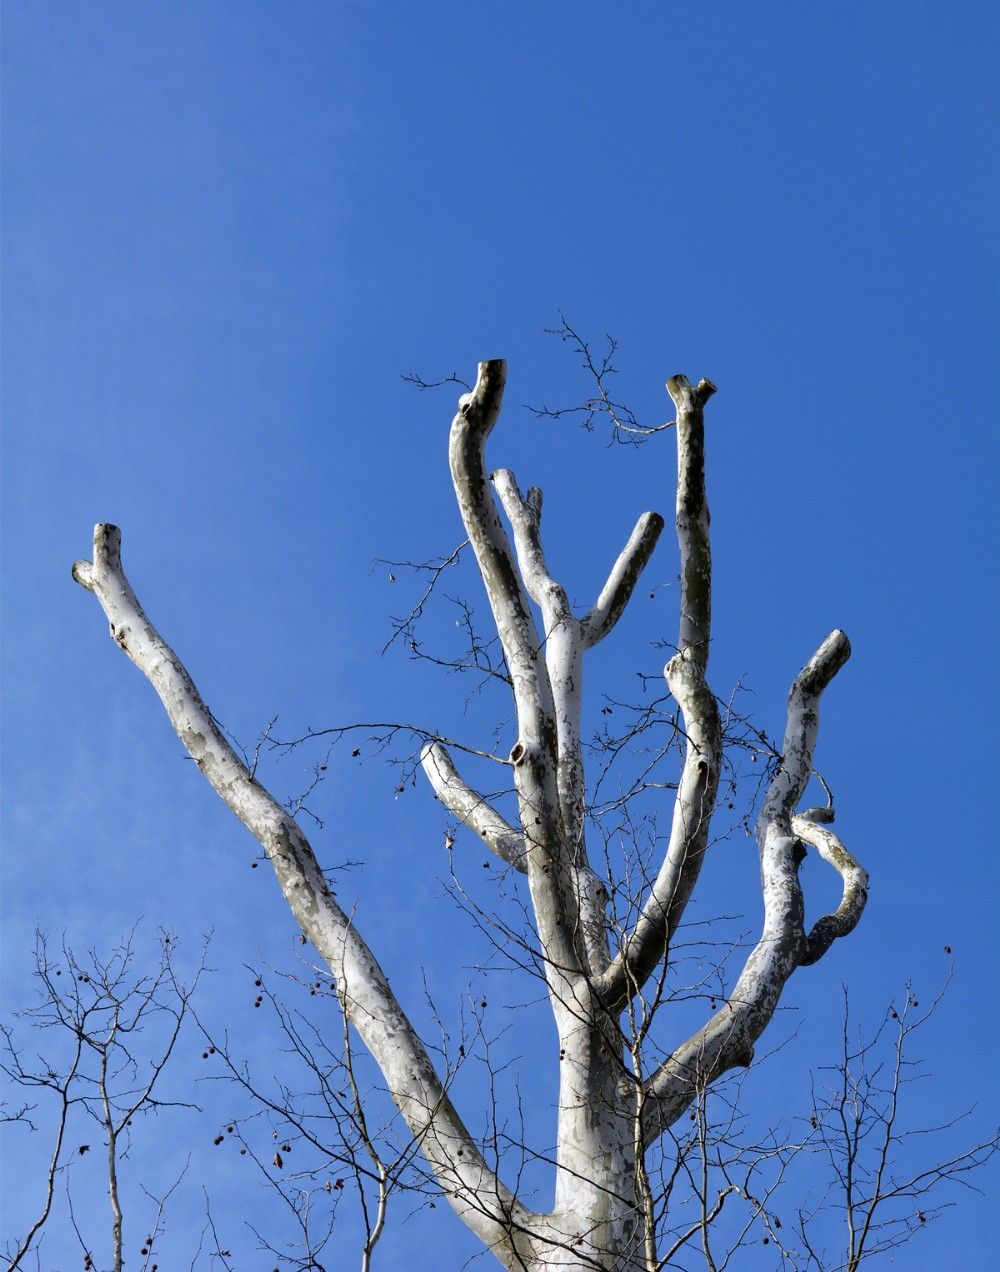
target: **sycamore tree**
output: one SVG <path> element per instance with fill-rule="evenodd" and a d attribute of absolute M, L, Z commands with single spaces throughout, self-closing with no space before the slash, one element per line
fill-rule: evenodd
<path fill-rule="evenodd" d="M 557 1035 L 550 1058 L 559 1090 L 551 1154 L 552 1204 L 540 1209 L 496 1151 L 506 1114 L 495 1108 L 493 1138 L 476 1136 L 452 1097 L 451 1079 L 398 1001 L 354 912 L 335 895 L 299 820 L 258 781 L 256 762 L 233 747 L 181 662 L 148 618 L 122 567 L 118 527 L 97 525 L 92 560 L 75 563 L 73 577 L 101 603 L 112 638 L 152 683 L 181 742 L 213 788 L 262 846 L 304 939 L 318 950 L 342 1010 L 348 1048 L 354 1033 L 370 1054 L 420 1156 L 424 1175 L 501 1265 L 513 1269 L 578 1268 L 654 1272 L 692 1242 L 714 1268 L 708 1228 L 734 1193 L 769 1224 L 766 1201 L 732 1170 L 717 1193 L 698 1185 L 712 1139 L 705 1101 L 720 1081 L 747 1068 L 792 974 L 820 959 L 857 924 L 866 902 L 867 876 L 831 828 L 834 806 L 799 808 L 813 773 L 821 696 L 850 656 L 849 639 L 837 629 L 826 637 L 791 682 L 783 743 L 771 747 L 754 828 L 759 854 L 763 917 L 759 931 L 704 998 L 709 1010 L 688 1037 L 665 1046 L 654 1024 L 670 1017 L 672 972 L 680 956 L 685 915 L 713 840 L 713 815 L 728 801 L 726 745 L 730 720 L 706 678 L 711 645 L 712 566 L 705 478 L 705 408 L 716 386 L 676 375 L 667 382 L 677 446 L 676 529 L 679 552 L 679 627 L 661 638 L 675 650 L 664 669 L 679 769 L 672 781 L 638 784 L 673 802 L 671 826 L 656 860 L 626 844 L 616 855 L 587 846 L 595 806 L 581 713 L 586 654 L 613 632 L 661 535 L 665 520 L 655 511 L 641 515 L 590 609 L 578 614 L 547 564 L 542 541 L 542 492 L 521 488 L 511 470 L 489 471 L 484 450 L 500 413 L 506 370 L 503 360 L 481 362 L 474 387 L 460 398 L 450 435 L 450 466 L 458 505 L 489 601 L 501 653 L 487 671 L 508 686 L 514 709 L 512 746 L 500 758 L 514 791 L 512 801 L 485 795 L 463 778 L 447 740 L 426 732 L 419 762 L 434 795 L 456 821 L 479 837 L 516 881 L 530 925 L 517 935 L 496 920 L 525 972 L 543 979 Z M 838 872 L 844 889 L 837 909 L 807 926 L 799 866 L 811 850 Z M 691 1222 L 671 1210 L 681 1174 L 699 1201 Z M 351 1116 L 364 1128 L 364 1110 L 355 1088 Z M 385 1187 L 379 1195 L 375 1239 L 384 1214 Z M 597 407 L 614 412 L 605 395 Z"/>

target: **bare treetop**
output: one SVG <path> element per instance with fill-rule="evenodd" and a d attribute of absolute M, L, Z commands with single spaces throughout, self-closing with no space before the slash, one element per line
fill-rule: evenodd
<path fill-rule="evenodd" d="M 443 805 L 526 883 L 535 938 L 557 1035 L 558 1104 L 551 1207 L 540 1211 L 503 1180 L 454 1105 L 447 1087 L 354 920 L 332 894 L 302 826 L 272 797 L 226 739 L 180 660 L 147 618 L 122 569 L 118 528 L 98 525 L 92 561 L 77 562 L 73 577 L 97 598 L 110 622 L 112 637 L 153 684 L 178 736 L 220 797 L 261 843 L 297 923 L 329 966 L 344 1015 L 382 1070 L 387 1087 L 438 1185 L 458 1215 L 504 1266 L 512 1269 L 579 1268 L 656 1272 L 677 1246 L 662 1245 L 663 1195 L 653 1188 L 647 1162 L 663 1138 L 723 1074 L 749 1064 L 790 977 L 854 929 L 865 906 L 868 878 L 831 828 L 834 808 L 798 809 L 813 770 L 821 696 L 851 653 L 846 635 L 834 629 L 791 682 L 785 734 L 756 825 L 763 906 L 763 924 L 732 984 L 703 1024 L 661 1056 L 647 1048 L 650 1014 L 668 1007 L 663 987 L 674 944 L 710 847 L 723 764 L 723 726 L 707 674 L 712 635 L 712 558 L 705 481 L 705 410 L 716 386 L 677 375 L 668 380 L 678 458 L 675 524 L 680 557 L 680 595 L 675 651 L 662 673 L 679 713 L 684 752 L 665 851 L 636 889 L 633 916 L 624 927 L 609 914 L 608 898 L 621 881 L 600 876 L 587 846 L 589 798 L 581 730 L 585 654 L 612 634 L 659 539 L 665 521 L 656 511 L 642 513 L 588 610 L 578 614 L 545 559 L 540 489 L 523 491 L 512 471 L 488 469 L 484 450 L 501 412 L 507 364 L 497 359 L 480 363 L 474 386 L 461 396 L 451 427 L 449 457 L 456 498 L 492 611 L 516 714 L 516 736 L 507 761 L 517 797 L 515 822 L 463 778 L 446 745 L 432 737 L 422 752 L 422 770 Z M 799 867 L 810 847 L 842 876 L 843 900 L 807 932 Z"/>

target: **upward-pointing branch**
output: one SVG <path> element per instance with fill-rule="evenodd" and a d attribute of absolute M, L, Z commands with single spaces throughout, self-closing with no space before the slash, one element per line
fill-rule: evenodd
<path fill-rule="evenodd" d="M 392 991 L 382 969 L 329 888 L 309 842 L 294 818 L 260 785 L 223 736 L 185 667 L 148 620 L 121 566 L 119 528 L 101 524 L 95 528 L 93 561 L 77 561 L 72 577 L 96 597 L 109 620 L 111 637 L 147 677 L 159 696 L 176 734 L 215 791 L 264 848 L 298 924 L 326 961 L 336 981 L 344 1012 L 383 1072 L 392 1097 L 431 1166 L 451 1205 L 469 1226 L 510 1267 L 522 1267 L 512 1232 L 530 1222 L 531 1214 L 496 1178 L 458 1115 L 424 1047 Z"/>
<path fill-rule="evenodd" d="M 692 661 L 704 672 L 707 665 L 711 632 L 712 566 L 709 533 L 710 517 L 705 487 L 704 406 L 717 389 L 711 381 L 703 379 L 694 387 L 684 375 L 675 375 L 666 382 L 677 411 L 678 475 L 676 508 L 677 532 L 681 555 L 681 586 L 679 652 Z"/>
<path fill-rule="evenodd" d="M 705 856 L 721 766 L 722 738 L 717 706 L 705 677 L 710 642 L 712 573 L 709 528 L 710 519 L 705 486 L 704 405 L 716 390 L 710 381 L 704 379 L 694 388 L 686 377 L 678 374 L 666 383 L 675 404 L 678 464 L 676 526 L 681 568 L 681 585 L 678 652 L 667 664 L 663 673 L 683 716 L 687 742 L 685 759 L 675 801 L 671 832 L 665 857 L 634 927 L 595 988 L 610 1010 L 620 1009 L 628 999 L 638 993 L 660 961 L 666 957 L 671 936 L 679 924 L 699 876 Z"/>
<path fill-rule="evenodd" d="M 812 758 L 818 731 L 820 696 L 851 653 L 847 637 L 839 630 L 832 632 L 794 680 L 789 696 L 783 752 L 757 822 L 764 914 L 760 938 L 749 955 L 725 1005 L 666 1060 L 648 1084 L 647 1133 L 653 1139 L 681 1115 L 696 1094 L 726 1070 L 751 1063 L 754 1045 L 773 1015 L 785 983 L 799 966 L 816 960 L 834 940 L 856 924 L 864 904 L 864 890 L 858 879 L 848 905 L 818 924 L 808 939 L 803 929 L 804 903 L 798 871 L 805 852 L 799 837 L 802 828 L 792 816 L 812 772 Z M 837 868 L 860 870 L 850 857 Z"/>
<path fill-rule="evenodd" d="M 565 995 L 564 977 L 580 973 L 582 965 L 575 936 L 578 926 L 573 883 L 568 871 L 557 777 L 559 749 L 553 690 L 540 635 L 485 471 L 484 447 L 499 415 L 507 368 L 501 359 L 481 362 L 474 390 L 462 396 L 451 428 L 449 454 L 456 499 L 484 582 L 511 677 L 519 732 L 511 757 L 525 843 L 529 883 L 541 945 L 547 954 L 546 974 L 554 1001 Z M 534 505 L 524 504 L 525 516 L 535 516 Z"/>
<path fill-rule="evenodd" d="M 493 482 L 513 530 L 518 562 L 529 594 L 541 611 L 545 636 L 544 655 L 555 715 L 557 750 L 557 787 L 562 829 L 564 873 L 568 875 L 583 949 L 583 962 L 590 973 L 600 973 L 608 966 L 609 958 L 604 908 L 607 892 L 590 869 L 584 837 L 585 780 L 580 729 L 585 644 L 580 621 L 574 615 L 565 589 L 552 575 L 546 563 L 540 535 L 541 491 L 534 487 L 523 497 L 512 472 L 503 468 L 493 473 Z"/>
<path fill-rule="evenodd" d="M 663 517 L 654 512 L 645 512 L 639 519 L 628 541 L 616 561 L 602 590 L 589 613 L 581 619 L 581 629 L 585 647 L 589 648 L 605 638 L 614 627 L 629 601 L 640 576 L 651 556 L 664 526 Z"/>
<path fill-rule="evenodd" d="M 479 565 L 512 680 L 519 726 L 520 762 L 554 764 L 556 750 L 551 691 L 542 653 L 542 644 L 485 471 L 483 449 L 499 415 L 506 377 L 506 364 L 503 360 L 482 361 L 473 391 L 462 396 L 451 429 L 449 455 L 457 502 Z M 556 833 L 554 801 L 536 810 L 542 817 L 550 834 Z"/>

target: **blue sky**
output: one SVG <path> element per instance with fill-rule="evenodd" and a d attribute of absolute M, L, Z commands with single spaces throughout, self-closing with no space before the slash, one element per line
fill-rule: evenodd
<path fill-rule="evenodd" d="M 855 655 L 828 694 L 818 760 L 837 791 L 842 835 L 872 874 L 872 898 L 860 929 L 789 987 L 800 1031 L 759 1087 L 759 1107 L 808 1097 L 808 1070 L 836 1047 L 841 982 L 872 1021 L 907 978 L 926 996 L 946 974 L 945 943 L 956 948 L 957 979 L 923 1042 L 930 1079 L 915 1098 L 914 1123 L 928 1124 L 993 1093 L 996 859 L 986 798 L 997 777 L 993 740 L 996 350 L 993 5 L 901 3 L 827 5 L 332 3 L 13 3 L 4 10 L 4 979 L 7 1010 L 24 1002 L 33 928 L 105 947 L 137 919 L 176 930 L 188 955 L 214 930 L 203 1013 L 267 1058 L 243 965 L 293 958 L 294 926 L 246 838 L 183 757 L 149 689 L 110 641 L 97 606 L 68 577 L 99 519 L 123 526 L 125 566 L 153 619 L 186 661 L 217 716 L 248 741 L 277 713 L 283 731 L 370 718 L 415 720 L 485 741 L 494 704 L 463 710 L 465 688 L 380 647 L 417 584 L 372 562 L 447 553 L 462 537 L 444 458 L 455 393 L 418 394 L 400 374 L 471 376 L 480 357 L 509 359 L 507 409 L 490 456 L 545 489 L 549 558 L 581 601 L 595 591 L 639 511 L 672 509 L 674 463 L 669 435 L 637 451 L 530 415 L 523 403 L 571 403 L 587 390 L 569 350 L 544 332 L 564 312 L 582 333 L 620 339 L 618 390 L 643 419 L 667 419 L 666 375 L 710 376 L 721 390 L 710 406 L 709 479 L 717 573 L 713 685 L 723 695 L 744 677 L 761 727 L 778 734 L 790 678 L 833 625 L 849 632 Z M 326 825 L 314 841 L 325 861 L 364 860 L 342 886 L 402 998 L 422 1013 L 422 973 L 451 1012 L 478 956 L 475 934 L 446 898 L 441 812 L 421 785 L 395 798 L 393 771 L 340 753 L 314 802 Z M 208 1111 L 169 1130 L 171 1159 L 191 1147 L 193 1167 L 169 1234 L 178 1259 L 199 1225 L 200 1180 L 211 1174 L 225 1198 L 235 1248 L 251 1251 L 237 1203 L 262 1204 L 236 1161 L 211 1148 L 222 1098 L 214 1086 L 199 1094 Z M 641 594 L 591 672 L 591 692 L 625 693 L 676 629 L 674 591 Z M 987 1209 L 974 1195 L 922 1236 L 907 1266 L 988 1266 Z M 381 1250 L 384 1268 L 411 1267 L 417 1240 L 433 1266 L 458 1267 L 475 1247 L 441 1208 L 390 1231 Z M 757 922 L 754 849 L 741 840 L 720 846 L 714 898 Z M 17 1178 L 7 1169 L 4 1233 L 35 1206 L 42 1136 L 17 1141 Z M 299 791 L 316 757 L 297 753 L 271 769 L 279 797 Z M 651 588 L 674 577 L 676 548 L 666 535 L 650 568 Z M 546 1066 L 545 1048 L 515 1036 L 508 1045 L 529 1071 Z M 52 1228 L 42 1266 L 61 1267 L 66 1233 Z M 134 1160 L 155 1171 L 157 1124 Z M 818 866 L 804 876 L 825 897 Z"/>

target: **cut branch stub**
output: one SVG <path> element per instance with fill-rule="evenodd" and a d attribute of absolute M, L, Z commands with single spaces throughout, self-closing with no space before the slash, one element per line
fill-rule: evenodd
<path fill-rule="evenodd" d="M 704 405 L 716 390 L 712 382 L 704 379 L 693 387 L 684 375 L 676 375 L 667 380 L 667 389 L 675 404 L 678 459 L 676 522 L 681 558 L 681 590 L 678 650 L 706 670 L 711 635 L 712 567 L 709 533 L 710 518 L 705 485 Z"/>

